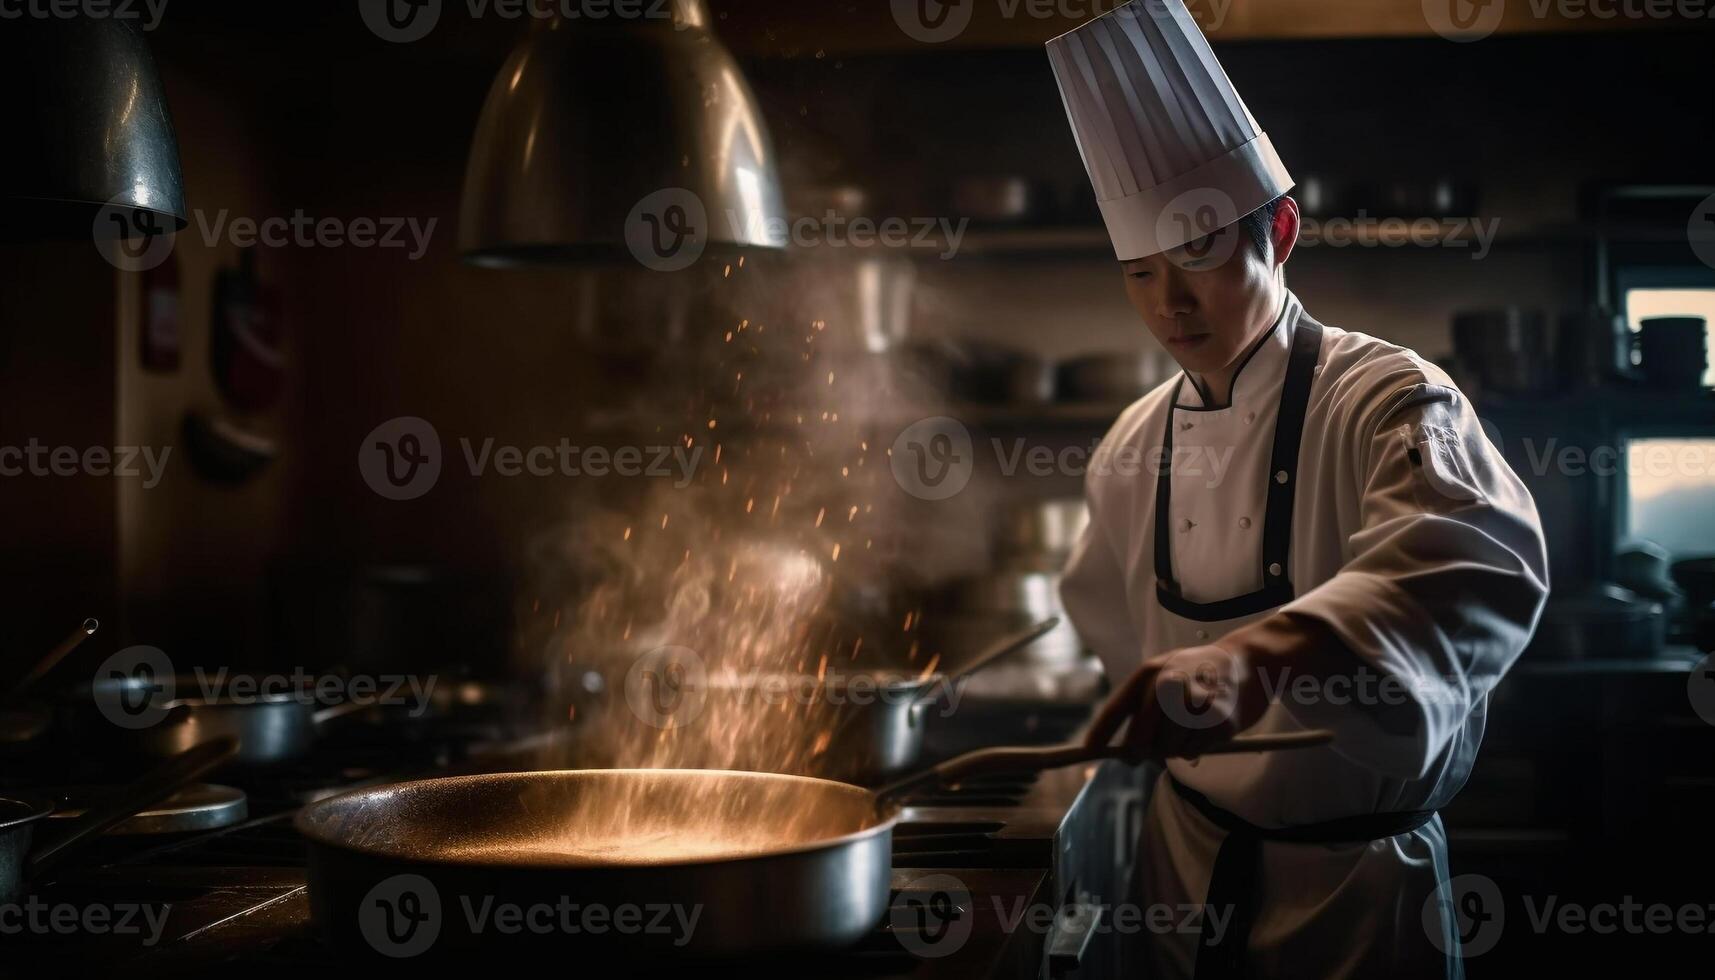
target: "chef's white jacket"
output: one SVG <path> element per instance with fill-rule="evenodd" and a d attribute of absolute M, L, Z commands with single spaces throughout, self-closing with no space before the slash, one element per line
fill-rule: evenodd
<path fill-rule="evenodd" d="M 1532 498 L 1484 433 L 1471 405 L 1442 370 L 1408 350 L 1363 334 L 1325 327 L 1300 444 L 1289 565 L 1296 598 L 1283 608 L 1326 624 L 1364 664 L 1357 687 L 1285 688 L 1249 735 L 1328 727 L 1337 737 L 1327 748 L 1169 762 L 1171 776 L 1252 824 L 1273 829 L 1373 813 L 1439 809 L 1466 781 L 1484 731 L 1487 695 L 1516 658 L 1533 631 L 1548 589 L 1544 539 Z M 1222 622 L 1197 622 L 1171 614 L 1156 601 L 1156 454 L 1172 412 L 1173 454 L 1169 531 L 1173 574 L 1184 598 L 1201 604 L 1258 591 L 1274 429 L 1294 331 L 1309 318 L 1289 294 L 1282 316 L 1235 377 L 1229 408 L 1208 409 L 1193 384 L 1169 381 L 1126 410 L 1105 441 L 1086 483 L 1092 520 L 1065 573 L 1062 599 L 1073 621 L 1117 685 L 1147 657 L 1207 643 L 1275 611 Z M 1443 910 L 1429 899 L 1448 874 L 1444 832 L 1438 818 L 1408 835 L 1353 845 L 1264 844 L 1249 959 L 1255 975 L 1329 978 L 1447 976 Z M 1170 790 L 1153 793 L 1141 847 L 1136 898 L 1170 905 L 1202 902 L 1222 832 Z M 1191 976 L 1199 939 L 1176 933 L 1151 938 L 1152 977 Z M 1410 731 L 1384 732 L 1371 708 L 1379 695 L 1407 699 L 1416 722 Z"/>

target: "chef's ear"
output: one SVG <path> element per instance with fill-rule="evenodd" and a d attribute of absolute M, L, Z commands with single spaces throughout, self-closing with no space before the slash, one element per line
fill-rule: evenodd
<path fill-rule="evenodd" d="M 1290 196 L 1284 196 L 1279 200 L 1270 232 L 1274 266 L 1283 267 L 1294 251 L 1301 230 L 1301 214 L 1298 202 Z"/>

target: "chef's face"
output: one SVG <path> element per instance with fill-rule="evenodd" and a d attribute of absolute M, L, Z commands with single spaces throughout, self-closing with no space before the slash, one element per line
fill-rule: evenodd
<path fill-rule="evenodd" d="M 1268 255 L 1260 254 L 1246 230 L 1236 224 L 1168 253 L 1123 263 L 1127 296 L 1156 339 L 1168 350 L 1183 369 L 1198 374 L 1216 373 L 1233 364 L 1278 316 L 1284 287 L 1281 267 L 1290 254 L 1298 232 L 1297 204 L 1288 197 L 1282 200 L 1270 235 L 1274 246 Z"/>

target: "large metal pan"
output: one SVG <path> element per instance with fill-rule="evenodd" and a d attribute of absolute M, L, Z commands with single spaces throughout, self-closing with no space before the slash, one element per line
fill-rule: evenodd
<path fill-rule="evenodd" d="M 311 804 L 299 812 L 295 825 L 309 843 L 309 888 L 314 921 L 346 949 L 402 958 L 434 949 L 437 958 L 480 950 L 495 939 L 513 947 L 531 943 L 645 957 L 724 957 L 794 949 L 831 949 L 854 944 L 881 921 L 888 904 L 892 834 L 899 813 L 892 796 L 837 782 L 790 775 L 696 770 L 596 770 L 500 774 L 441 779 L 363 790 Z M 1119 751 L 1071 746 L 1047 750 L 983 751 L 938 767 L 923 777 L 958 781 L 968 774 L 1072 764 L 1111 756 Z M 570 932 L 552 910 L 598 908 L 616 924 L 620 909 L 640 908 L 643 920 L 668 924 L 659 931 Z M 1327 743 L 1328 732 L 1238 740 L 1209 754 L 1300 748 Z M 515 922 L 540 921 L 544 928 L 504 934 L 499 928 L 501 908 Z M 668 910 L 658 921 L 646 910 Z"/>

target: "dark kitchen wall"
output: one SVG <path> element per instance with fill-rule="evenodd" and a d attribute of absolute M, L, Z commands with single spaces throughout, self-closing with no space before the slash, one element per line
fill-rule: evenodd
<path fill-rule="evenodd" d="M 26 670 L 87 616 L 111 623 L 118 610 L 118 577 L 114 562 L 119 530 L 117 481 L 89 474 L 57 475 L 53 470 L 66 462 L 44 454 L 56 450 L 74 449 L 79 457 L 93 447 L 116 447 L 115 362 L 116 274 L 87 241 L 0 246 L 0 413 L 0 448 L 28 451 L 33 443 L 44 451 L 33 462 L 9 452 L 0 462 L 9 472 L 0 476 L 0 674 L 0 685 Z"/>
<path fill-rule="evenodd" d="M 452 23 L 423 45 L 388 46 L 347 23 L 335 38 L 238 21 L 164 28 L 156 46 L 178 86 L 231 106 L 231 123 L 247 143 L 182 126 L 187 159 L 254 161 L 262 183 L 252 198 L 233 188 L 235 206 L 274 214 L 435 221 L 422 257 L 397 249 L 265 248 L 260 264 L 281 294 L 290 337 L 290 389 L 277 422 L 283 455 L 253 510 L 234 506 L 195 537 L 194 559 L 155 563 L 148 555 L 173 555 L 175 536 L 157 529 L 135 566 L 151 568 L 151 608 L 190 613 L 214 576 L 236 610 L 260 609 L 261 575 L 275 562 L 447 564 L 509 576 L 554 539 L 550 529 L 593 505 L 579 481 L 474 477 L 465 471 L 463 440 L 521 446 L 607 439 L 590 421 L 592 411 L 641 399 L 671 400 L 699 382 L 694 370 L 646 383 L 635 356 L 615 356 L 613 347 L 671 350 L 646 321 L 597 317 L 595 335 L 576 329 L 591 273 L 480 271 L 457 262 L 458 197 L 471 131 L 506 44 L 472 50 Z M 1634 34 L 1611 36 L 1501 37 L 1468 46 L 1432 39 L 1224 43 L 1218 51 L 1295 172 L 1379 181 L 1401 176 L 1472 178 L 1482 188 L 1481 216 L 1500 218 L 1502 242 L 1478 261 L 1469 249 L 1303 249 L 1290 267 L 1292 284 L 1323 319 L 1445 355 L 1452 311 L 1507 302 L 1569 310 L 1587 298 L 1585 241 L 1576 227 L 1579 186 L 1593 178 L 1684 179 L 1710 159 L 1711 106 L 1696 93 L 1708 35 Z M 792 179 L 870 187 L 873 217 L 951 218 L 946 187 L 964 173 L 1019 173 L 1038 178 L 1072 202 L 1085 179 L 1041 50 L 754 58 L 746 62 Z M 1148 344 L 1126 304 L 1110 256 L 1087 246 L 1021 257 L 918 259 L 917 330 L 985 338 L 1059 355 Z M 432 492 L 412 501 L 385 500 L 362 482 L 356 456 L 367 432 L 403 415 L 428 419 L 443 441 L 444 473 Z M 720 329 L 778 282 L 757 262 L 743 286 L 716 286 L 706 324 Z M 186 489 L 151 505 L 186 527 L 211 497 Z M 194 204 L 219 204 L 228 194 L 218 177 L 191 189 Z M 142 390 L 145 414 L 157 398 L 179 409 L 185 393 Z M 605 283 L 644 280 L 649 272 L 601 272 Z M 674 439 L 679 433 L 649 431 L 628 438 Z"/>

